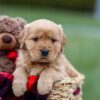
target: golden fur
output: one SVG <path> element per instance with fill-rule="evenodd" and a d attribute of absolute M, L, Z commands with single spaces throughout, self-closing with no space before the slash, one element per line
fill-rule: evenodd
<path fill-rule="evenodd" d="M 13 73 L 14 77 L 13 85 L 12 88 L 15 95 L 18 96 L 23 95 L 27 89 L 26 90 L 27 78 L 30 75 L 39 75 L 39 77 L 37 87 L 39 93 L 42 94 L 46 94 L 50 92 L 52 88 L 54 82 L 58 81 L 64 78 L 69 76 L 71 77 L 75 77 L 79 75 L 79 72 L 75 69 L 73 67 L 65 57 L 63 54 L 62 50 L 64 45 L 65 45 L 66 40 L 61 25 L 57 25 L 57 24 L 51 21 L 45 19 L 42 19 L 34 21 L 31 23 L 26 25 L 24 30 L 20 33 L 19 39 L 21 48 L 21 50 L 19 50 L 19 56 L 17 60 L 16 65 L 17 66 L 15 72 Z M 40 50 L 44 48 L 47 48 L 49 51 L 49 55 L 46 57 L 45 58 L 41 56 Z"/>

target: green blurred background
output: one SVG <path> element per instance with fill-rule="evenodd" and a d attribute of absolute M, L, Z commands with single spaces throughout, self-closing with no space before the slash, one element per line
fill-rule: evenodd
<path fill-rule="evenodd" d="M 84 73 L 86 77 L 84 86 L 83 91 L 84 91 L 83 96 L 83 100 L 100 100 L 100 77 L 99 79 L 100 73 L 100 28 L 100 7 L 97 5 L 100 5 L 100 0 L 0 0 L 0 15 L 8 15 L 13 17 L 20 16 L 24 18 L 29 22 L 33 21 L 34 20 L 42 18 L 46 18 L 56 22 L 56 23 L 61 24 L 62 24 L 65 33 L 68 38 L 68 41 L 65 48 L 65 53 L 68 58 L 73 65 L 82 73 Z"/>

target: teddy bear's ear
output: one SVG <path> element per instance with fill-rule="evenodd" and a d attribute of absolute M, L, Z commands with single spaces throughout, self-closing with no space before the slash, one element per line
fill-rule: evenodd
<path fill-rule="evenodd" d="M 9 16 L 4 15 L 0 15 L 0 20 L 4 20 L 10 17 L 7 17 Z"/>
<path fill-rule="evenodd" d="M 22 49 L 26 49 L 25 42 L 25 38 L 26 38 L 25 34 L 25 30 L 24 29 L 20 32 L 19 36 L 18 41 L 19 39 L 20 48 Z"/>
<path fill-rule="evenodd" d="M 62 36 L 61 35 L 61 39 L 62 45 L 61 50 L 63 50 L 63 48 L 66 44 L 67 41 L 67 37 L 65 35 L 61 24 L 58 25 Z"/>
<path fill-rule="evenodd" d="M 24 19 L 20 17 L 16 17 L 15 19 L 22 27 L 27 24 L 26 20 L 24 20 Z"/>

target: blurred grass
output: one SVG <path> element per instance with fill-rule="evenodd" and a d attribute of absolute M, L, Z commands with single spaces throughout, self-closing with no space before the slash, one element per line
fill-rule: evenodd
<path fill-rule="evenodd" d="M 91 16 L 93 14 L 89 14 L 77 12 L 72 12 L 64 10 L 48 8 L 34 7 L 30 7 L 10 5 L 1 5 L 0 3 L 0 15 L 4 15 L 15 16 L 20 16 L 24 18 L 29 22 L 30 22 L 36 19 L 43 18 L 47 18 L 52 20 L 63 25 L 65 33 L 66 34 L 68 38 L 68 42 L 64 50 L 66 55 L 74 66 L 81 72 L 85 74 L 86 78 L 84 88 L 84 96 L 83 94 L 84 100 L 100 100 L 100 85 L 99 87 L 100 81 L 100 77 L 99 79 L 100 73 L 100 34 L 100 22 L 93 18 L 95 17 Z"/>

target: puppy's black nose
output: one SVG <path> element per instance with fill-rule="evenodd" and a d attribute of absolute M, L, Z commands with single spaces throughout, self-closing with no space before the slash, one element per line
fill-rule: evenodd
<path fill-rule="evenodd" d="M 44 48 L 42 49 L 41 50 L 41 55 L 45 57 L 48 56 L 49 52 L 48 49 Z"/>
<path fill-rule="evenodd" d="M 8 35 L 4 35 L 2 38 L 2 41 L 5 43 L 11 43 L 12 42 L 12 38 Z"/>

